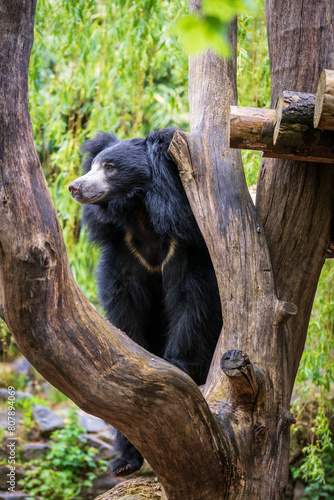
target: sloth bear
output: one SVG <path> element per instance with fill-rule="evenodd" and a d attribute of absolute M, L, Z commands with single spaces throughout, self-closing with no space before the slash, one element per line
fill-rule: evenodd
<path fill-rule="evenodd" d="M 82 151 L 87 154 L 83 167 L 85 175 L 73 181 L 69 187 L 73 198 L 83 205 L 83 221 L 89 229 L 91 240 L 100 246 L 101 254 L 97 272 L 99 298 L 106 312 L 107 319 L 145 349 L 177 366 L 189 374 L 199 386 L 205 382 L 213 354 L 222 326 L 221 306 L 216 278 L 208 250 L 194 217 L 179 177 L 177 167 L 167 152 L 176 128 L 167 128 L 149 133 L 146 138 L 141 138 L 119 141 L 114 134 L 101 132 L 83 145 Z M 115 475 L 127 475 L 141 468 L 143 458 L 137 449 L 120 433 L 116 431 L 116 446 L 121 456 L 110 463 L 110 468 Z"/>

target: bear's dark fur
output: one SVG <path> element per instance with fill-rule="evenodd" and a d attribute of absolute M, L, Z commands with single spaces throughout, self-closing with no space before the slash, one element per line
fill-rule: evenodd
<path fill-rule="evenodd" d="M 83 168 L 86 175 L 74 181 L 70 187 L 73 197 L 84 204 L 83 219 L 90 232 L 91 240 L 101 247 L 101 255 L 97 272 L 99 296 L 108 320 L 149 351 L 167 360 L 185 371 L 200 385 L 205 382 L 212 357 L 222 325 L 221 307 L 216 278 L 208 251 L 192 212 L 178 174 L 178 170 L 167 151 L 175 130 L 171 127 L 149 133 L 146 138 L 118 141 L 112 133 L 101 133 L 84 144 L 83 152 L 88 153 Z M 115 440 L 122 456 L 111 463 L 112 472 L 119 475 L 129 474 L 140 468 L 143 460 L 140 453 L 118 432 Z"/>

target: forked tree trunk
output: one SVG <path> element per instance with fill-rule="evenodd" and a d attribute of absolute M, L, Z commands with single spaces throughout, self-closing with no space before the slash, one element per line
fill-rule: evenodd
<path fill-rule="evenodd" d="M 171 365 L 146 352 L 98 315 L 78 290 L 69 269 L 59 225 L 34 148 L 27 99 L 28 60 L 32 41 L 35 0 L 0 0 L 0 165 L 0 315 L 7 322 L 21 350 L 42 375 L 85 410 L 101 417 L 124 433 L 149 461 L 164 487 L 166 498 L 172 500 L 283 499 L 288 470 L 289 426 L 294 421 L 289 411 L 290 396 L 303 347 L 312 303 L 329 238 L 334 193 L 332 167 L 279 161 L 267 162 L 262 169 L 259 184 L 258 218 L 247 190 L 239 151 L 229 149 L 228 138 L 229 105 L 236 104 L 235 52 L 232 61 L 224 62 L 210 52 L 190 61 L 191 134 L 177 133 L 169 150 L 178 163 L 187 194 L 210 251 L 218 279 L 223 308 L 224 324 L 203 396 L 190 378 Z M 317 81 L 323 67 L 330 68 L 329 51 L 333 45 L 333 8 L 331 0 L 316 3 L 312 0 L 271 0 L 267 4 L 268 32 L 273 78 L 273 99 L 286 88 L 304 92 L 315 92 L 315 88 L 304 88 Z M 230 35 L 236 48 L 236 28 L 235 24 Z M 199 1 L 191 0 L 191 9 L 199 9 Z"/>

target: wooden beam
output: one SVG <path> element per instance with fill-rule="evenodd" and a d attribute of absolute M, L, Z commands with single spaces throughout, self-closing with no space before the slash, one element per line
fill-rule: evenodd
<path fill-rule="evenodd" d="M 278 98 L 276 106 L 276 122 L 274 130 L 273 140 L 273 144 L 288 143 L 292 140 L 299 142 L 301 138 L 300 135 L 306 132 L 314 131 L 313 123 L 313 119 L 315 99 L 315 94 L 291 92 L 289 91 L 284 91 L 282 95 Z"/>
<path fill-rule="evenodd" d="M 300 157 L 306 161 L 317 161 L 334 163 L 334 135 L 332 131 L 323 131 L 314 128 L 313 121 L 315 102 L 315 94 L 303 93 L 284 91 L 277 101 L 276 110 L 276 122 L 274 131 L 273 142 L 275 147 L 295 156 L 295 158 Z"/>
<path fill-rule="evenodd" d="M 276 136 L 280 135 L 274 145 L 274 133 L 277 116 L 275 110 L 233 106 L 230 106 L 230 133 L 229 140 L 230 148 L 237 149 L 257 150 L 262 151 L 263 157 L 277 158 L 311 162 L 328 163 L 334 163 L 334 134 L 330 131 L 313 130 L 313 115 L 315 96 L 314 94 L 313 104 L 307 114 L 311 113 L 307 127 L 302 124 L 291 125 L 290 129 L 290 133 L 283 134 L 283 130 Z M 301 94 L 295 93 L 294 95 L 298 96 Z"/>
<path fill-rule="evenodd" d="M 327 130 L 334 131 L 334 71 L 325 69 L 322 73 L 320 77 L 316 96 L 314 116 L 314 127 L 323 130 Z"/>
<path fill-rule="evenodd" d="M 230 106 L 230 135 L 229 139 L 230 147 L 234 149 L 248 149 L 264 151 L 268 149 L 270 151 L 273 147 L 273 137 L 275 114 L 275 110 L 271 109 L 266 109 L 234 106 Z"/>

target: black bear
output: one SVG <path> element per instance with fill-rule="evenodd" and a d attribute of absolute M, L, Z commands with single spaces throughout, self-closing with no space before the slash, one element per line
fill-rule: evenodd
<path fill-rule="evenodd" d="M 74 199 L 83 204 L 83 220 L 89 229 L 91 240 L 100 246 L 101 254 L 97 272 L 99 298 L 106 312 L 106 318 L 144 348 L 172 363 L 188 373 L 199 386 L 205 382 L 214 350 L 222 327 L 221 307 L 216 278 L 208 250 L 194 217 L 178 174 L 178 170 L 167 151 L 176 128 L 167 128 L 160 131 L 152 131 L 147 137 L 120 141 L 113 134 L 101 132 L 93 139 L 87 141 L 82 148 L 84 153 L 88 153 L 83 165 L 84 175 L 71 183 L 69 188 Z M 124 436 L 116 432 L 116 445 L 121 455 L 110 463 L 111 470 L 116 475 L 127 475 L 140 468 L 143 460 L 141 455 Z"/>

